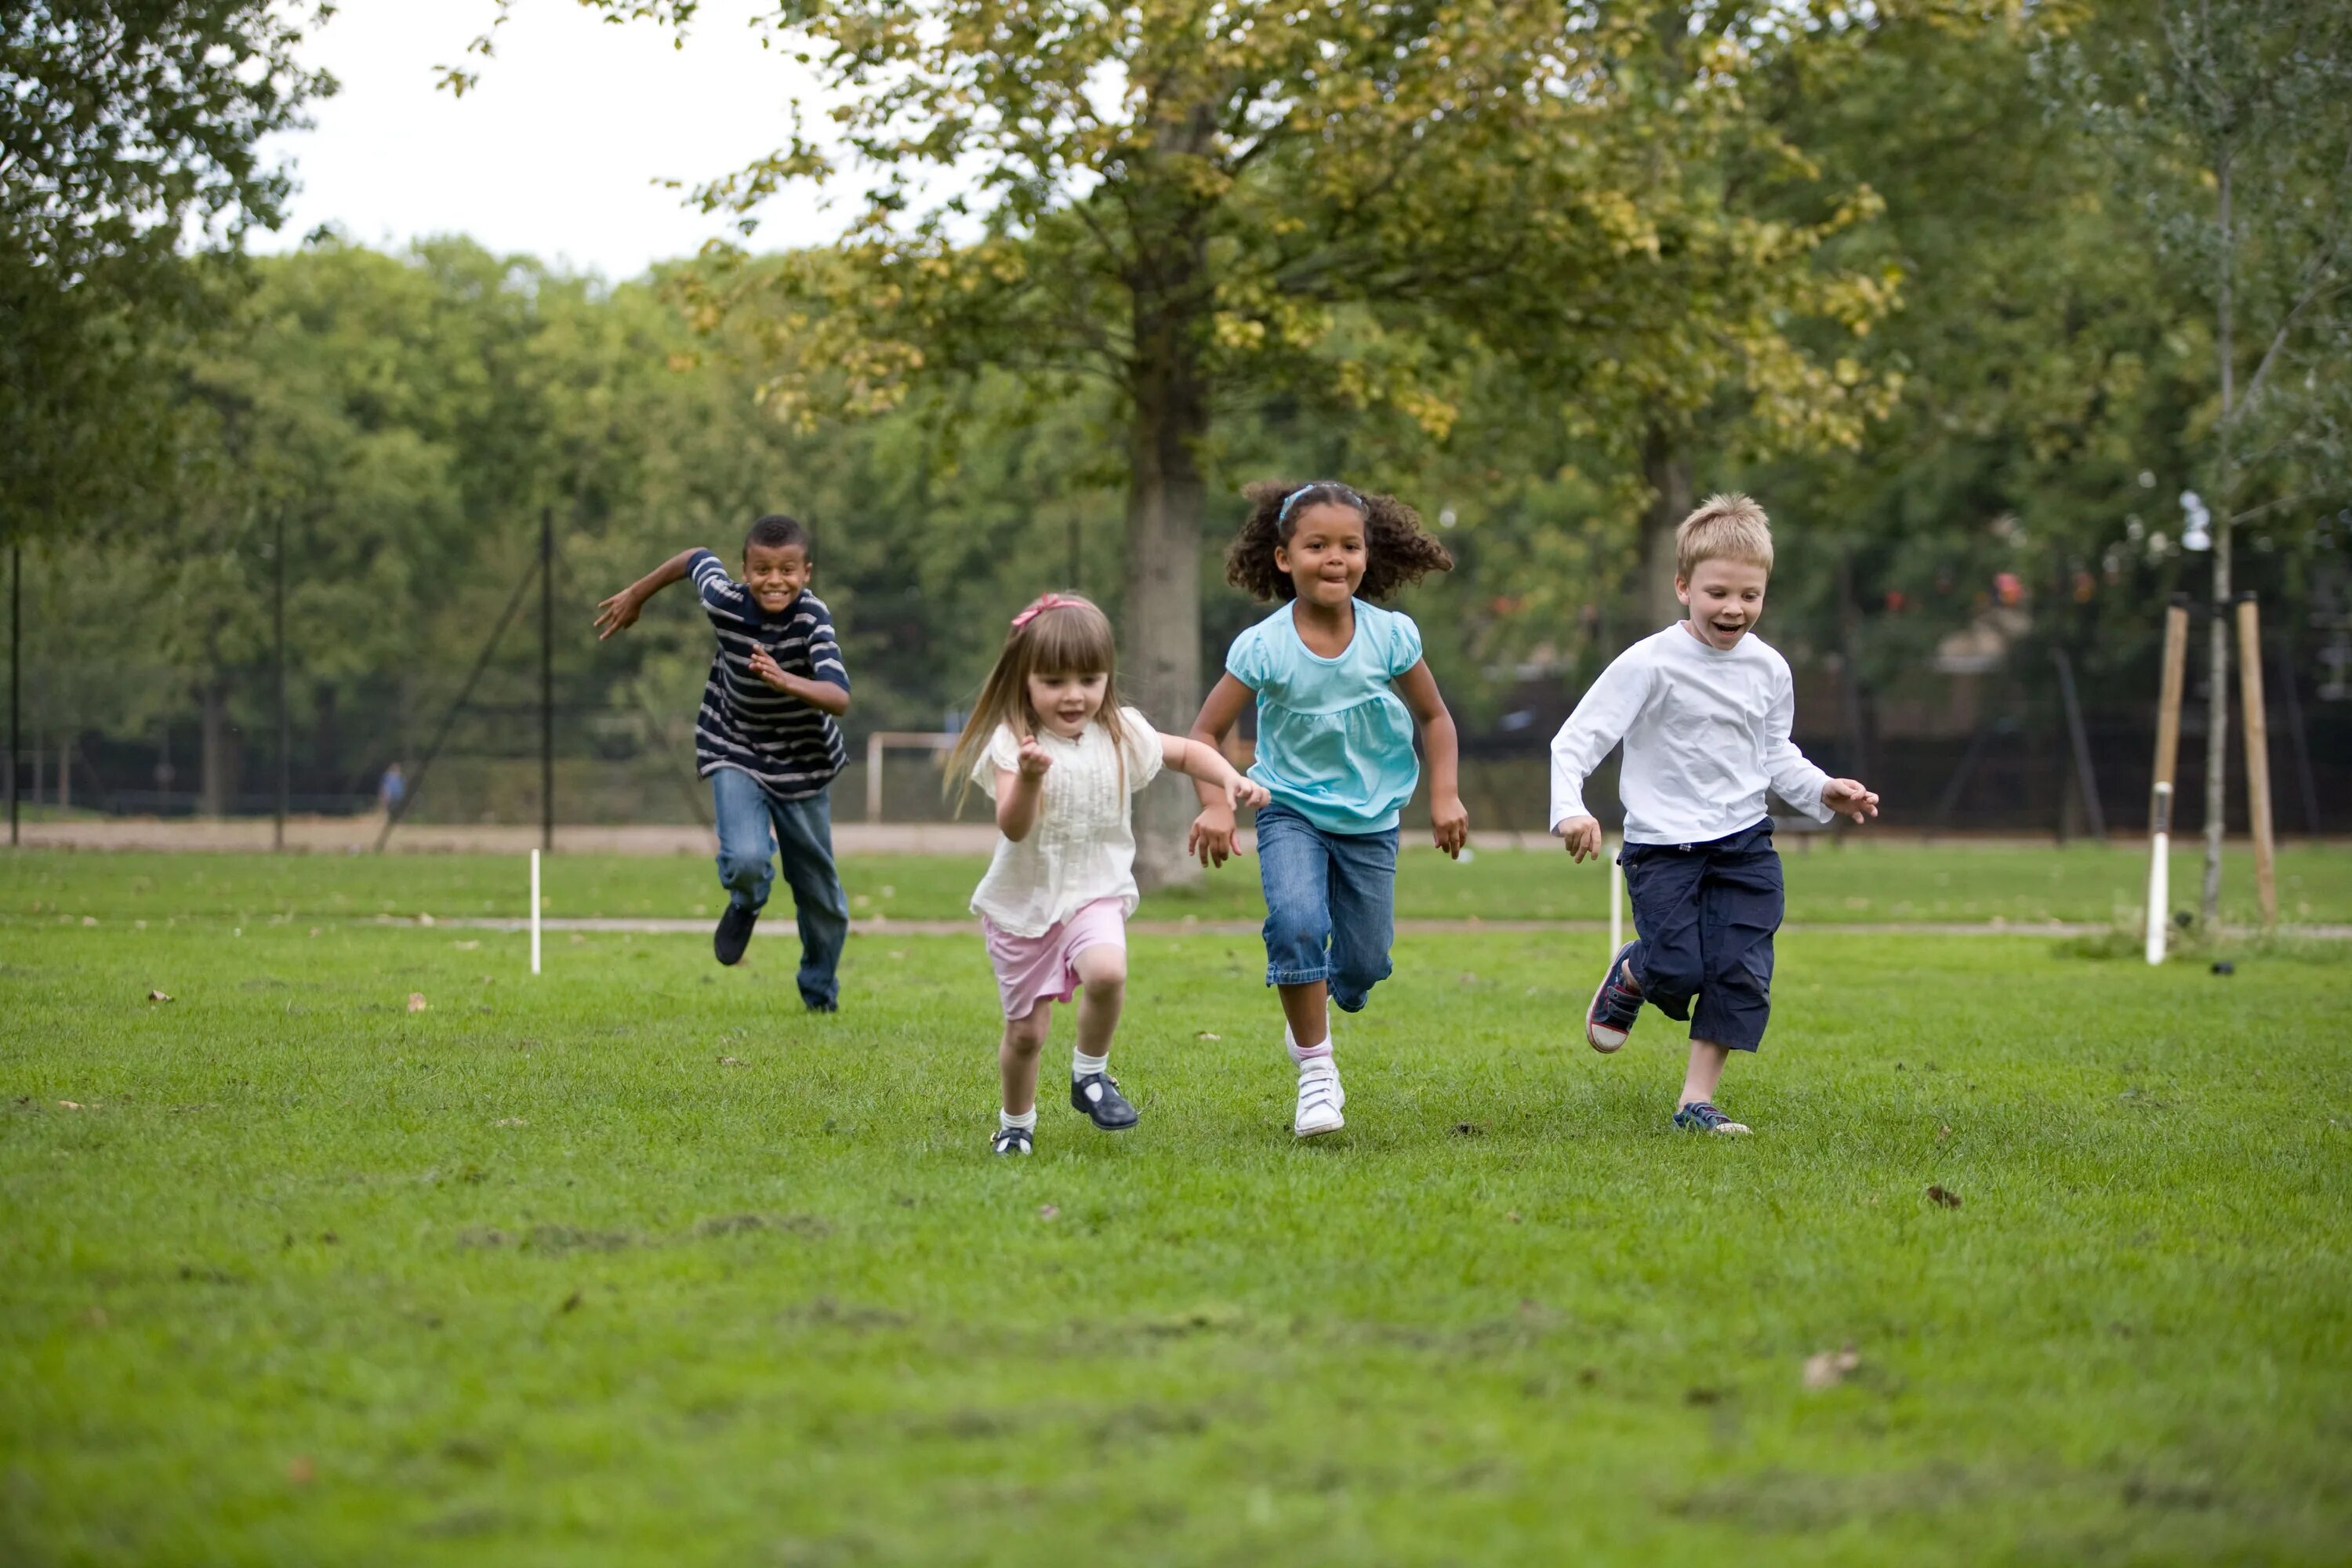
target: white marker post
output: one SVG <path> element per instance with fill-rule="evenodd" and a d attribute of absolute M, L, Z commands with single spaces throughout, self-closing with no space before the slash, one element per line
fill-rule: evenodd
<path fill-rule="evenodd" d="M 1612 957 L 1622 948 L 1622 919 L 1625 900 L 1622 867 L 1616 856 L 1607 852 L 1605 839 L 1602 851 L 1608 859 L 1610 952 Z"/>
<path fill-rule="evenodd" d="M 2168 859 L 2169 839 L 2189 618 L 2185 598 L 2179 598 L 2168 608 L 2162 658 L 2157 742 L 2150 806 L 2151 848 L 2145 938 L 2145 960 L 2151 965 L 2161 965 L 2166 955 L 2168 913 Z M 2215 738 L 2209 743 L 2224 744 L 2224 739 Z"/>
<path fill-rule="evenodd" d="M 530 852 L 530 914 L 529 921 L 530 973 L 535 976 L 541 972 L 541 851 L 535 848 Z"/>

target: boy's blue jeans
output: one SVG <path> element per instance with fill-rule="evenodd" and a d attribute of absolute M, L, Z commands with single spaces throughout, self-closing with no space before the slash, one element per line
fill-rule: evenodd
<path fill-rule="evenodd" d="M 1330 1000 L 1345 1012 L 1360 1012 L 1371 987 L 1391 973 L 1395 866 L 1399 842 L 1398 829 L 1356 835 L 1333 833 L 1318 827 L 1295 810 L 1275 802 L 1259 810 L 1255 818 L 1256 849 L 1268 913 L 1264 927 L 1270 986 L 1328 982 Z"/>
<path fill-rule="evenodd" d="M 784 877 L 793 892 L 803 952 L 797 979 L 802 999 L 811 1008 L 832 1010 L 837 1003 L 837 967 L 848 931 L 848 905 L 837 874 L 831 845 L 829 796 L 824 793 L 792 801 L 774 800 L 750 774 L 722 767 L 710 774 L 719 851 L 717 859 L 719 875 L 733 903 L 758 912 L 766 903 L 773 879 L 770 857 L 780 850 Z"/>

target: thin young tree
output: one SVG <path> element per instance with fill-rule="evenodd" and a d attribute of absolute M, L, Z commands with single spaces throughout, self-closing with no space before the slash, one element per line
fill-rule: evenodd
<path fill-rule="evenodd" d="M 2207 449 L 2211 502 L 2204 847 L 2200 919 L 2210 928 L 2219 920 L 2229 737 L 2229 647 L 2234 547 L 2239 528 L 2259 519 L 2280 529 L 2333 510 L 2352 489 L 2352 6 L 2300 0 L 2157 0 L 2114 13 L 2061 53 L 2064 81 L 2092 110 L 2094 127 L 2114 136 L 2164 255 L 2182 286 L 2206 301 L 2212 335 L 2212 396 L 2195 436 Z"/>

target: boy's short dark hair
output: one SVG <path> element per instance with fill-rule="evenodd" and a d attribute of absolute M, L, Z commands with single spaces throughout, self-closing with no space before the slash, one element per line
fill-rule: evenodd
<path fill-rule="evenodd" d="M 806 554 L 813 554 L 811 537 L 806 528 L 795 519 L 783 514 L 770 514 L 759 518 L 750 528 L 744 541 L 745 552 L 754 546 L 772 549 L 797 546 Z"/>

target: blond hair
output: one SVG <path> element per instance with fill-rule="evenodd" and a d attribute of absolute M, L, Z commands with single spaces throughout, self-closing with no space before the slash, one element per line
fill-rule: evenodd
<path fill-rule="evenodd" d="M 1769 518 L 1759 504 L 1748 495 L 1720 493 L 1711 496 L 1680 523 L 1676 532 L 1676 575 L 1687 582 L 1699 563 L 1711 559 L 1727 559 L 1759 565 L 1769 574 L 1775 561 Z"/>
<path fill-rule="evenodd" d="M 1048 593 L 1033 601 L 1014 620 L 949 759 L 946 787 L 954 791 L 959 812 L 972 785 L 971 772 L 1000 724 L 1007 725 L 1022 740 L 1034 736 L 1042 722 L 1028 700 L 1027 679 L 1033 675 L 1105 675 L 1104 700 L 1096 717 L 1107 729 L 1119 760 L 1123 784 L 1128 739 L 1121 721 L 1115 671 L 1115 643 L 1108 617 L 1090 601 L 1079 595 Z"/>

